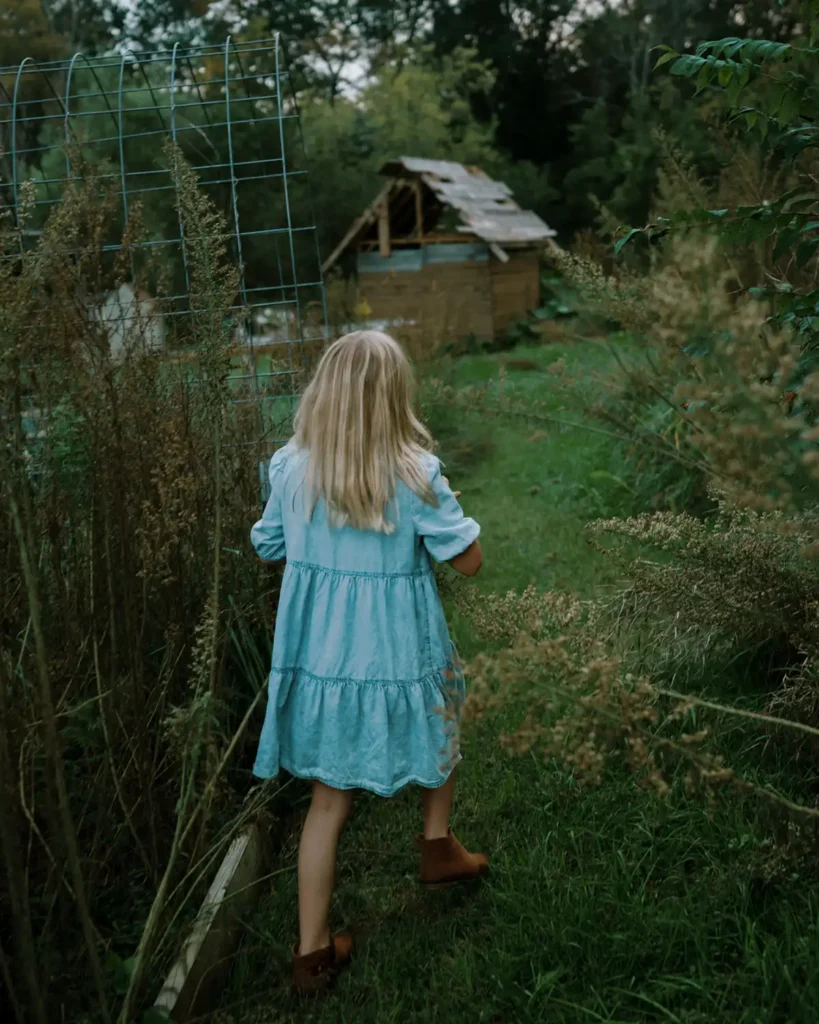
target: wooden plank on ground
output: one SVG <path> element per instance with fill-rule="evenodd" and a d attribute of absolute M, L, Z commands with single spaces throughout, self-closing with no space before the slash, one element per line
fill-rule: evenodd
<path fill-rule="evenodd" d="M 229 848 L 208 892 L 178 959 L 170 971 L 154 1004 L 154 1008 L 179 1024 L 206 1012 L 216 986 L 227 970 L 241 938 L 241 921 L 250 911 L 258 898 L 260 889 L 258 883 L 264 873 L 267 857 L 263 836 L 259 826 L 254 824 L 235 839 Z"/>

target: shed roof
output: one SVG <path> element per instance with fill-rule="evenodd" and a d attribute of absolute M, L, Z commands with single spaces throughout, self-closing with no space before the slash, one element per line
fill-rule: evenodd
<path fill-rule="evenodd" d="M 341 255 L 377 219 L 379 206 L 392 192 L 397 180 L 420 180 L 433 195 L 439 204 L 457 212 L 460 223 L 456 230 L 465 234 L 476 236 L 491 246 L 508 246 L 534 245 L 554 238 L 556 233 L 535 213 L 521 209 L 515 201 L 508 186 L 489 177 L 479 168 L 448 161 L 440 161 L 409 157 L 402 157 L 384 164 L 379 173 L 392 179 L 374 201 L 354 223 L 340 244 L 325 263 L 323 270 L 329 269 Z"/>

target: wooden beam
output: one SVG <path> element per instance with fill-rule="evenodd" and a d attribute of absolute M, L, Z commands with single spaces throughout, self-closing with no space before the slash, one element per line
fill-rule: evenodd
<path fill-rule="evenodd" d="M 378 216 L 378 226 L 379 252 L 382 257 L 387 258 L 391 255 L 390 230 L 390 217 L 389 204 L 386 198 L 381 205 Z"/>
<path fill-rule="evenodd" d="M 389 181 L 370 205 L 353 224 L 344 237 L 322 266 L 322 273 L 326 274 L 365 227 L 374 222 L 383 203 L 388 202 L 394 183 Z"/>
<path fill-rule="evenodd" d="M 423 207 L 422 184 L 420 180 L 416 180 L 414 183 L 416 222 L 416 229 L 418 240 L 423 242 L 424 236 L 424 214 Z"/>

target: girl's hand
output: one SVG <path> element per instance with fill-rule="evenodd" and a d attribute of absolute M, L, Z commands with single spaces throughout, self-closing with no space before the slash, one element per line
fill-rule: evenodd
<path fill-rule="evenodd" d="M 453 491 L 454 496 L 456 499 L 460 499 L 462 492 L 460 491 Z M 443 478 L 444 483 L 448 486 L 450 486 L 448 478 L 444 477 Z"/>

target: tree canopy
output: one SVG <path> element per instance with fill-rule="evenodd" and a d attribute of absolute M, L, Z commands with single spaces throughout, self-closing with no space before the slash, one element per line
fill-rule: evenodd
<path fill-rule="evenodd" d="M 372 190 L 376 163 L 401 151 L 433 158 L 469 158 L 504 176 L 523 204 L 533 207 L 566 237 L 595 223 L 601 204 L 624 223 L 638 223 L 648 216 L 657 179 L 658 131 L 677 140 L 706 176 L 718 173 L 720 155 L 703 129 L 702 110 L 687 102 L 690 91 L 683 82 L 652 73 L 658 44 L 686 53 L 698 40 L 737 35 L 787 41 L 798 27 L 798 5 L 789 2 L 716 0 L 138 0 L 10 0 L 2 5 L 2 15 L 11 29 L 0 34 L 3 63 L 10 64 L 29 54 L 40 61 L 77 52 L 168 48 L 174 41 L 220 43 L 227 37 L 260 38 L 281 32 L 303 113 L 313 165 L 314 191 L 325 243 L 330 245 Z"/>

